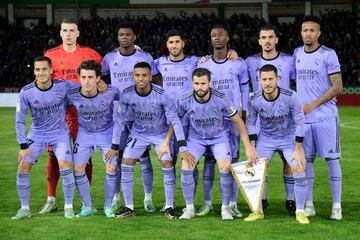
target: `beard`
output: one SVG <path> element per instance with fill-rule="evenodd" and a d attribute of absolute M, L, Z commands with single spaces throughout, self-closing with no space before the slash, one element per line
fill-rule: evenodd
<path fill-rule="evenodd" d="M 200 98 L 202 98 L 206 96 L 209 92 L 210 90 L 209 89 L 206 91 L 195 91 L 195 95 Z"/>

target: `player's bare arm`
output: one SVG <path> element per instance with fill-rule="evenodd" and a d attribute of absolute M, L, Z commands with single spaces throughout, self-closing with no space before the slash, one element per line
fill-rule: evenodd
<path fill-rule="evenodd" d="M 339 94 L 341 94 L 343 90 L 343 84 L 342 80 L 341 73 L 337 73 L 335 74 L 329 75 L 329 78 L 332 85 L 325 93 L 325 94 L 320 97 L 312 102 L 308 104 L 304 104 L 304 112 L 305 114 L 309 113 L 317 107 L 329 101 L 335 97 Z"/>

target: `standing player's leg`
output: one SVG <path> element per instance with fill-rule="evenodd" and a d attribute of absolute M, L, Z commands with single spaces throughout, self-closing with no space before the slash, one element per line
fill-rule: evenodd
<path fill-rule="evenodd" d="M 174 209 L 174 203 L 175 187 L 176 179 L 175 168 L 174 166 L 172 157 L 166 153 L 158 160 L 160 160 L 162 168 L 165 196 L 165 217 L 169 219 L 175 219 L 176 215 Z M 160 145 L 163 141 L 163 139 L 160 140 L 155 146 L 156 153 L 158 154 L 158 152 Z M 171 141 L 170 146 L 169 146 L 171 150 L 173 149 L 173 145 Z"/>
<path fill-rule="evenodd" d="M 123 156 L 121 167 L 121 178 L 122 190 L 124 198 L 125 204 L 125 210 L 121 211 L 119 215 L 116 215 L 116 219 L 120 219 L 128 217 L 135 216 L 135 212 L 133 200 L 134 168 L 137 161 L 142 155 L 150 144 L 143 139 L 138 139 L 130 135 L 127 141 L 127 146 L 124 151 Z"/>
<path fill-rule="evenodd" d="M 74 144 L 73 152 L 74 160 L 75 182 L 80 196 L 83 203 L 83 206 L 80 213 L 76 216 L 83 217 L 93 215 L 95 212 L 95 210 L 92 203 L 90 191 L 90 184 L 87 176 L 85 170 L 87 162 L 90 157 L 95 150 L 94 146 L 91 144 L 80 143 L 78 142 Z M 83 139 L 78 138 L 78 141 L 81 141 Z"/>
<path fill-rule="evenodd" d="M 30 208 L 30 173 L 32 166 L 40 155 L 44 149 L 43 145 L 45 144 L 42 141 L 27 139 L 28 147 L 28 151 L 29 149 L 31 155 L 26 156 L 23 160 L 19 162 L 16 179 L 17 190 L 21 205 L 21 208 L 17 211 L 16 215 L 11 218 L 13 220 L 17 220 L 29 218 L 32 216 Z"/>
<path fill-rule="evenodd" d="M 115 214 L 112 208 L 112 199 L 113 199 L 116 187 L 117 169 L 116 171 L 117 165 L 117 158 L 116 156 L 106 161 L 106 156 L 105 158 L 106 153 L 110 150 L 111 146 L 111 142 L 107 144 L 101 145 L 99 146 L 102 154 L 103 161 L 105 164 L 105 170 L 104 191 L 105 191 L 104 198 L 104 213 L 106 217 L 115 217 Z M 104 141 L 106 141 L 105 138 Z"/>
<path fill-rule="evenodd" d="M 289 215 L 294 216 L 295 216 L 295 212 L 296 208 L 294 198 L 294 180 L 292 172 L 290 167 L 281 151 L 279 151 L 280 158 L 282 159 L 283 163 L 283 178 L 285 187 L 286 195 L 286 202 L 285 206 L 288 211 Z"/>
<path fill-rule="evenodd" d="M 178 218 L 181 220 L 188 220 L 195 217 L 195 208 L 194 204 L 195 188 L 195 182 L 194 178 L 193 173 L 195 166 L 190 166 L 186 161 L 182 159 L 181 166 L 181 183 L 183 196 L 186 204 L 186 208 L 182 215 Z M 199 141 L 189 139 L 188 144 L 187 144 L 189 152 L 193 155 L 197 162 L 198 162 L 201 157 L 204 153 L 206 149 L 206 146 L 200 144 Z"/>
<path fill-rule="evenodd" d="M 303 147 L 306 159 L 306 165 L 305 170 L 307 181 L 307 191 L 305 203 L 305 209 L 304 211 L 306 216 L 315 216 L 316 212 L 313 203 L 313 190 L 315 175 L 314 168 L 314 164 L 316 153 L 316 149 L 317 147 L 314 139 L 313 132 L 313 124 L 307 123 L 309 124 L 305 124 L 305 134 L 304 138 Z"/>
<path fill-rule="evenodd" d="M 139 158 L 142 179 L 144 192 L 144 209 L 149 212 L 155 212 L 156 210 L 152 200 L 152 196 L 153 176 L 153 169 L 150 157 L 150 145 L 145 151 L 143 155 Z"/>
<path fill-rule="evenodd" d="M 233 193 L 233 183 L 234 179 L 230 171 L 230 166 L 232 157 L 230 143 L 225 141 L 224 142 L 211 145 L 211 149 L 215 158 L 216 158 L 218 164 L 220 175 L 220 188 L 222 199 L 222 204 L 221 211 L 222 219 L 225 221 L 229 221 L 233 220 L 232 212 L 231 212 L 229 204 Z"/>
<path fill-rule="evenodd" d="M 57 185 L 60 175 L 58 164 L 58 162 L 53 151 L 51 147 L 49 147 L 48 150 L 48 158 L 46 174 L 47 176 L 47 185 L 48 197 L 46 202 L 43 206 L 39 212 L 41 214 L 45 214 L 53 212 L 57 210 L 56 197 L 56 193 Z"/>
<path fill-rule="evenodd" d="M 215 169 L 216 161 L 210 149 L 208 148 L 205 153 L 205 158 L 203 171 L 203 175 L 202 179 L 203 181 L 204 197 L 204 201 L 202 205 L 196 213 L 197 216 L 204 216 L 213 211 L 212 202 L 212 197 L 213 189 L 215 174 Z M 193 175 L 198 175 L 198 171 L 197 173 Z M 196 169 L 197 170 L 197 166 Z"/>
<path fill-rule="evenodd" d="M 56 158 L 57 156 L 60 171 L 60 175 L 62 178 L 62 187 L 64 199 L 64 216 L 67 218 L 71 218 L 75 217 L 73 209 L 73 203 L 75 183 L 74 175 L 72 169 L 72 161 L 71 146 L 69 136 L 59 136 L 58 138 L 48 143 L 51 147 L 52 145 Z"/>
<path fill-rule="evenodd" d="M 327 163 L 332 193 L 333 203 L 332 207 L 332 211 L 330 219 L 335 220 L 341 220 L 342 218 L 341 206 L 342 178 L 342 173 L 340 165 L 340 159 L 341 155 L 340 146 L 340 133 L 338 117 L 334 117 L 315 124 L 315 132 L 314 137 L 318 151 L 319 156 L 325 158 Z"/>
<path fill-rule="evenodd" d="M 230 144 L 232 156 L 232 163 L 237 163 L 239 158 L 239 152 L 240 136 L 231 131 L 229 135 L 230 140 Z M 238 194 L 239 191 L 238 186 L 234 178 L 233 181 L 233 190 L 230 202 L 230 209 L 233 216 L 239 218 L 243 216 L 237 206 Z"/>

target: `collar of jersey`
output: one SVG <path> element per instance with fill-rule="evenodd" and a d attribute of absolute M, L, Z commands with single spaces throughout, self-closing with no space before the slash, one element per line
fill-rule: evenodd
<path fill-rule="evenodd" d="M 150 95 L 150 94 L 152 91 L 153 87 L 151 83 L 150 84 L 150 89 L 149 93 L 148 93 L 144 95 L 139 93 L 137 90 L 136 85 L 135 87 L 135 91 L 137 95 L 141 97 L 145 97 L 149 95 Z"/>
<path fill-rule="evenodd" d="M 200 104 L 204 104 L 210 101 L 212 94 L 212 90 L 210 87 L 209 95 L 210 93 L 209 98 L 207 101 L 201 102 L 197 100 L 195 93 L 195 91 L 193 91 L 193 96 L 196 102 L 198 102 Z"/>
<path fill-rule="evenodd" d="M 309 51 L 305 51 L 305 48 L 303 48 L 303 49 L 306 54 L 310 54 L 315 52 L 320 48 L 321 48 L 322 45 L 320 44 L 317 48 L 312 51 L 307 52 Z"/>
<path fill-rule="evenodd" d="M 280 94 L 280 89 L 281 88 L 277 87 L 278 91 L 278 93 L 276 97 L 272 100 L 267 99 L 264 94 L 264 91 L 262 91 L 263 98 L 267 101 L 269 102 L 273 102 L 277 100 Z"/>
<path fill-rule="evenodd" d="M 49 88 L 45 89 L 40 89 L 38 86 L 36 81 L 35 80 L 35 85 L 38 90 L 43 91 L 44 91 L 44 92 L 49 90 L 53 87 L 54 83 L 52 78 L 51 81 L 51 86 Z"/>
<path fill-rule="evenodd" d="M 214 63 L 218 64 L 222 64 L 228 61 L 228 58 L 224 58 L 226 59 L 222 61 L 216 61 L 213 55 L 212 54 L 211 59 L 212 59 Z"/>
<path fill-rule="evenodd" d="M 90 98 L 95 98 L 99 93 L 98 89 L 96 95 L 90 97 L 83 95 L 81 91 L 81 87 L 80 86 L 79 91 L 80 95 L 84 97 L 85 98 L 92 99 Z"/>
<path fill-rule="evenodd" d="M 118 51 L 121 56 L 123 56 L 127 57 L 132 55 L 136 53 L 136 52 L 138 50 L 134 49 L 134 52 L 129 54 L 122 54 L 120 50 L 120 47 Z"/>
<path fill-rule="evenodd" d="M 173 60 L 170 58 L 170 54 L 168 57 L 170 61 L 170 62 L 174 62 L 174 63 L 183 61 L 184 59 L 185 61 L 186 55 L 184 55 L 184 57 L 182 59 L 178 60 Z"/>
<path fill-rule="evenodd" d="M 280 52 L 278 52 L 276 56 L 273 58 L 267 59 L 263 57 L 262 52 L 260 55 L 263 60 L 267 61 L 271 61 L 277 59 L 280 54 Z"/>

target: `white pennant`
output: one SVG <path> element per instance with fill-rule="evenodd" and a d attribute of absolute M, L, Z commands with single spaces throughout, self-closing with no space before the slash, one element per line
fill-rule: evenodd
<path fill-rule="evenodd" d="M 266 174 L 267 168 L 267 158 L 261 158 L 257 164 L 252 166 L 248 165 L 248 161 L 238 162 L 240 163 L 235 163 L 231 165 L 230 169 L 242 193 L 252 212 L 260 211 L 261 203 L 264 187 L 264 182 Z"/>

